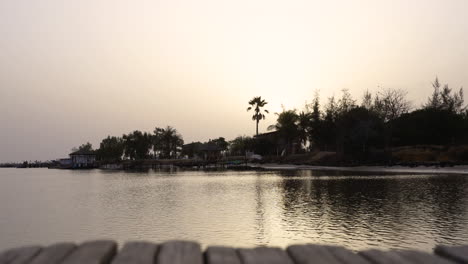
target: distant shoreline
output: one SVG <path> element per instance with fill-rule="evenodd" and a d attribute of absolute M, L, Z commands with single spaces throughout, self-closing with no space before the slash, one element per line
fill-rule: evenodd
<path fill-rule="evenodd" d="M 282 163 L 266 163 L 262 164 L 258 163 L 245 163 L 247 164 L 226 167 L 225 169 L 230 170 L 246 169 L 249 170 L 281 170 L 286 171 L 301 170 L 324 171 L 358 172 L 392 173 L 419 174 L 461 174 L 468 175 L 468 165 L 441 166 L 435 165 L 428 165 L 410 166 L 396 165 L 392 166 L 372 165 L 346 166 L 330 166 L 308 165 L 302 165 Z M 92 169 L 107 170 L 114 170 L 125 171 L 130 170 L 120 168 L 114 169 L 94 168 Z M 14 167 L 0 167 L 1 168 L 16 168 Z M 150 169 L 149 167 L 139 169 Z M 162 167 L 169 166 L 171 165 L 163 165 Z M 189 167 L 180 167 L 186 169 Z M 204 169 L 211 169 L 208 167 Z M 179 167 L 176 165 L 173 167 Z"/>
<path fill-rule="evenodd" d="M 298 165 L 290 164 L 279 164 L 275 163 L 261 164 L 255 164 L 249 163 L 248 166 L 252 168 L 264 169 L 271 170 L 306 170 L 335 171 L 358 172 L 372 172 L 395 173 L 416 173 L 420 174 L 424 173 L 439 174 L 468 174 L 468 165 L 460 165 L 449 167 L 427 166 L 419 166 L 415 167 L 403 166 L 357 166 L 353 167 L 329 166 Z"/>

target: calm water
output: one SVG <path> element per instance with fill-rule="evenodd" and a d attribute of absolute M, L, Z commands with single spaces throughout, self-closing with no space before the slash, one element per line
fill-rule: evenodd
<path fill-rule="evenodd" d="M 468 176 L 444 175 L 346 175 L 329 172 L 294 171 L 272 172 L 205 172 L 191 171 L 107 172 L 98 170 L 78 171 L 37 169 L 0 169 L 0 248 L 36 243 L 47 244 L 60 241 L 79 241 L 101 238 L 112 238 L 120 242 L 138 239 L 157 241 L 173 239 L 187 239 L 200 241 L 204 245 L 211 244 L 236 246 L 241 247 L 259 245 L 284 246 L 295 243 L 329 243 L 342 245 L 354 249 L 377 248 L 417 248 L 430 251 L 435 244 L 468 244 Z"/>

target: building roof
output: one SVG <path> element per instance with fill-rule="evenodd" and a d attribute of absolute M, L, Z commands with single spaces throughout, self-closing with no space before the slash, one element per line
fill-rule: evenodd
<path fill-rule="evenodd" d="M 202 151 L 222 151 L 222 150 L 219 146 L 214 143 L 210 142 L 206 143 L 205 143 L 200 146 L 199 150 Z"/>
<path fill-rule="evenodd" d="M 276 131 L 267 132 L 256 135 L 253 136 L 255 137 L 266 137 L 275 136 L 280 133 L 278 132 L 280 131 L 274 130 Z"/>
<path fill-rule="evenodd" d="M 181 147 L 185 148 L 195 146 L 199 146 L 203 144 L 199 142 L 193 142 L 191 143 L 185 144 Z"/>
<path fill-rule="evenodd" d="M 69 154 L 70 156 L 75 155 L 96 155 L 95 151 L 82 150 L 78 150 L 78 151 L 73 152 Z"/>

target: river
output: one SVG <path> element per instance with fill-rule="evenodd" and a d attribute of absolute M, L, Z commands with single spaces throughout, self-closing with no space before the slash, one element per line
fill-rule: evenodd
<path fill-rule="evenodd" d="M 468 244 L 468 175 L 398 174 L 360 173 L 356 172 L 296 170 L 272 171 L 190 171 L 168 170 L 137 172 L 85 170 L 14 169 L 5 168 L 0 170 L 0 249 L 29 244 L 40 244 L 45 245 L 61 241 L 80 241 L 105 238 L 114 239 L 122 243 L 129 240 L 145 240 L 157 242 L 175 239 L 197 240 L 204 245 L 225 245 L 239 247 L 263 245 L 284 247 L 291 244 L 304 243 L 316 243 L 342 245 L 355 250 L 374 248 L 415 248 L 429 252 L 436 244 Z"/>

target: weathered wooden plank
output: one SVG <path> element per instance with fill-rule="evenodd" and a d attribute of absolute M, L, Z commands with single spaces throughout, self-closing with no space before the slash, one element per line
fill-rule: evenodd
<path fill-rule="evenodd" d="M 29 262 L 29 261 L 41 251 L 41 247 L 39 246 L 27 246 L 25 247 L 15 248 L 7 250 L 2 253 L 0 253 L 0 264 L 4 264 L 15 263 L 20 264 Z"/>
<path fill-rule="evenodd" d="M 57 264 L 59 263 L 77 247 L 74 243 L 59 243 L 47 247 L 42 250 L 41 251 L 37 256 L 33 258 L 30 264 Z"/>
<path fill-rule="evenodd" d="M 327 247 L 319 245 L 314 245 L 310 244 L 308 245 L 294 245 L 287 247 L 287 251 L 296 264 L 342 264 L 337 258 L 333 256 L 332 252 Z"/>
<path fill-rule="evenodd" d="M 370 262 L 365 259 L 361 256 L 344 248 L 345 247 L 335 246 L 331 246 L 327 245 L 325 246 L 324 246 L 332 255 L 342 263 L 351 264 L 369 264 Z"/>
<path fill-rule="evenodd" d="M 117 255 L 112 262 L 112 264 L 151 264 L 155 263 L 157 251 L 159 246 L 153 243 L 145 242 L 127 242 L 123 247 Z"/>
<path fill-rule="evenodd" d="M 115 254 L 117 249 L 117 245 L 114 241 L 104 240 L 98 241 L 91 241 L 83 243 L 64 259 L 63 264 L 105 264 L 109 263 Z"/>
<path fill-rule="evenodd" d="M 15 251 L 15 249 L 10 249 L 0 252 L 0 264 L 6 264 L 15 258 L 17 255 Z"/>
<path fill-rule="evenodd" d="M 15 248 L 6 250 L 0 253 L 0 264 L 7 264 L 12 262 L 16 259 L 21 257 L 21 259 L 28 258 L 29 255 L 31 258 L 38 254 L 41 249 L 41 247 L 37 246 L 27 246 L 25 247 Z M 20 256 L 22 255 L 23 257 Z"/>
<path fill-rule="evenodd" d="M 415 263 L 411 261 L 396 253 L 397 252 L 387 251 L 383 251 L 372 249 L 371 250 L 367 250 L 359 252 L 360 256 L 361 255 L 369 261 L 374 264 L 412 264 Z"/>
<path fill-rule="evenodd" d="M 279 248 L 257 247 L 259 248 L 247 249 L 238 249 L 238 253 L 243 264 L 293 264 L 292 260 L 285 251 Z"/>
<path fill-rule="evenodd" d="M 208 247 L 206 251 L 205 252 L 205 259 L 207 264 L 241 264 L 241 261 L 239 256 L 234 248 L 222 247 Z"/>
<path fill-rule="evenodd" d="M 250 249 L 235 249 L 227 247 L 209 247 L 206 251 L 204 256 L 207 264 L 321 264 L 439 264 L 468 263 L 468 246 L 451 247 L 447 246 L 439 246 L 434 250 L 436 255 L 429 254 L 424 252 L 408 250 L 393 250 L 389 251 L 371 250 L 362 251 L 356 254 L 342 247 L 334 246 L 308 245 L 294 245 L 289 247 L 284 251 L 278 248 L 261 247 Z M 42 248 L 38 246 L 31 246 L 11 249 L 0 253 L 0 264 L 109 264 L 116 253 L 118 247 L 114 241 L 103 240 L 86 242 L 77 247 L 72 243 L 61 243 Z M 155 244 L 147 242 L 130 242 L 125 244 L 121 251 L 112 262 L 112 264 L 203 264 L 203 257 L 199 243 L 183 241 L 171 241 L 163 244 L 159 247 Z"/>
<path fill-rule="evenodd" d="M 442 258 L 436 255 L 434 255 L 418 251 L 403 250 L 399 250 L 397 251 L 393 251 L 408 260 L 412 261 L 412 263 L 427 264 L 453 264 L 454 262 Z"/>
<path fill-rule="evenodd" d="M 6 251 L 1 254 L 0 255 L 0 264 L 22 264 L 27 263 L 41 251 L 41 247 L 39 246 L 25 246 L 27 247 L 23 247 L 11 249 Z"/>
<path fill-rule="evenodd" d="M 437 246 L 434 251 L 437 255 L 453 260 L 459 263 L 468 264 L 468 246 Z"/>
<path fill-rule="evenodd" d="M 161 264 L 202 264 L 203 262 L 202 253 L 199 244 L 194 242 L 184 241 L 170 241 L 160 245 L 159 253 L 157 255 L 157 259 L 156 263 Z"/>

